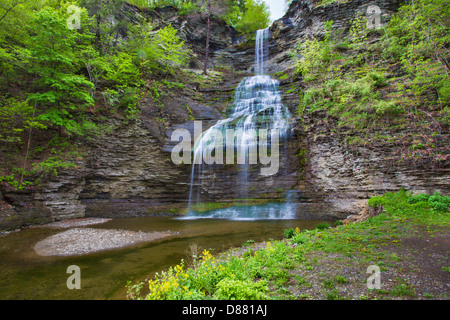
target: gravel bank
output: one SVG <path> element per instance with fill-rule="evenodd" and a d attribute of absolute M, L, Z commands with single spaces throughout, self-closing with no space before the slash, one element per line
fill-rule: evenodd
<path fill-rule="evenodd" d="M 121 248 L 145 242 L 149 242 L 175 236 L 177 233 L 169 231 L 163 232 L 154 232 L 150 233 L 119 230 L 96 229 L 90 228 L 74 228 L 51 236 L 37 243 L 34 247 L 36 254 L 43 256 L 73 256 L 87 254 L 107 250 Z"/>

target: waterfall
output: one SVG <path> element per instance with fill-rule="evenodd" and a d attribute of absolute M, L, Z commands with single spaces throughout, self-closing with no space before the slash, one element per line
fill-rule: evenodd
<path fill-rule="evenodd" d="M 264 75 L 265 71 L 264 68 L 264 63 L 267 59 L 269 54 L 269 28 L 262 30 L 258 30 L 256 34 L 255 60 L 255 75 Z"/>
<path fill-rule="evenodd" d="M 233 108 L 228 118 L 219 121 L 213 126 L 201 134 L 195 143 L 193 150 L 193 161 L 191 171 L 191 180 L 189 200 L 189 209 L 195 200 L 194 181 L 197 173 L 200 184 L 202 174 L 204 170 L 204 164 L 213 153 L 215 157 L 221 157 L 223 149 L 234 160 L 234 155 L 237 154 L 237 159 L 240 166 L 240 181 L 244 186 L 244 190 L 248 190 L 247 185 L 249 173 L 249 165 L 257 164 L 258 150 L 261 154 L 261 142 L 267 142 L 268 147 L 273 146 L 274 132 L 279 134 L 275 138 L 285 140 L 290 131 L 289 121 L 291 117 L 289 110 L 283 105 L 278 81 L 265 74 L 265 63 L 268 57 L 269 29 L 257 30 L 255 52 L 255 76 L 244 78 L 236 88 Z M 224 139 L 230 131 L 234 133 L 232 139 Z M 269 215 L 273 217 L 276 210 L 272 208 Z M 269 136 L 262 138 L 263 133 L 273 133 Z M 245 199 L 248 194 L 241 194 L 240 197 Z M 197 201 L 199 192 L 197 189 Z M 235 145 L 235 138 L 238 144 Z"/>

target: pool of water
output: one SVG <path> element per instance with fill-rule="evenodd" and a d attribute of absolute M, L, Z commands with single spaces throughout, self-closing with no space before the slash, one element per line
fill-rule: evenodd
<path fill-rule="evenodd" d="M 69 300 L 122 299 L 126 298 L 126 285 L 129 280 L 134 282 L 148 278 L 155 272 L 161 271 L 190 257 L 190 248 L 196 247 L 200 250 L 209 249 L 216 253 L 240 245 L 251 239 L 257 242 L 272 239 L 281 239 L 285 228 L 313 229 L 322 221 L 316 220 L 286 219 L 278 219 L 274 216 L 256 219 L 244 216 L 233 217 L 237 213 L 229 210 L 221 213 L 216 211 L 204 214 L 208 219 L 189 217 L 184 219 L 169 217 L 156 217 L 115 219 L 103 224 L 89 227 L 149 232 L 171 230 L 179 233 L 178 237 L 130 247 L 72 257 L 42 257 L 35 254 L 33 248 L 36 243 L 54 234 L 64 231 L 64 229 L 36 228 L 28 228 L 16 233 L 9 234 L 0 238 L 0 299 L 62 299 Z M 69 290 L 66 285 L 67 278 L 71 275 L 66 273 L 69 265 L 78 265 L 81 271 L 81 290 Z"/>
<path fill-rule="evenodd" d="M 212 210 L 202 213 L 193 211 L 189 212 L 184 216 L 177 219 L 184 220 L 213 219 L 222 219 L 236 221 L 251 221 L 274 220 L 289 220 L 296 219 L 296 204 L 288 201 L 289 202 L 277 203 L 269 203 L 261 205 L 237 206 Z"/>

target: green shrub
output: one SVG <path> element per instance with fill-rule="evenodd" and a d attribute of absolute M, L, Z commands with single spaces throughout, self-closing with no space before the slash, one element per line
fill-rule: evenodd
<path fill-rule="evenodd" d="M 440 192 L 435 192 L 433 195 L 428 198 L 428 202 L 442 202 L 442 204 L 444 200 L 444 196 L 443 198 Z"/>
<path fill-rule="evenodd" d="M 423 193 L 418 195 L 410 196 L 407 200 L 408 204 L 413 204 L 417 207 L 424 208 L 428 208 L 431 206 L 434 210 L 442 212 L 447 212 L 450 204 L 450 196 L 442 196 L 441 193 L 436 191 L 431 196 L 427 194 Z"/>
<path fill-rule="evenodd" d="M 407 201 L 410 204 L 414 204 L 420 202 L 427 202 L 430 196 L 427 194 L 423 193 L 421 194 L 409 197 Z"/>
<path fill-rule="evenodd" d="M 369 207 L 374 208 L 381 207 L 379 206 L 384 206 L 386 202 L 385 198 L 381 196 L 375 196 L 368 200 L 368 203 Z"/>
<path fill-rule="evenodd" d="M 307 242 L 308 240 L 309 239 L 305 236 L 300 234 L 296 234 L 293 238 L 292 236 L 292 241 L 297 244 L 303 244 Z"/>
<path fill-rule="evenodd" d="M 335 276 L 335 281 L 338 283 L 343 284 L 348 283 L 348 279 L 347 279 L 344 277 L 340 275 L 336 275 L 338 276 Z"/>
<path fill-rule="evenodd" d="M 376 87 L 381 87 L 386 85 L 387 83 L 386 79 L 384 75 L 379 73 L 375 71 L 371 71 L 367 74 L 366 78 L 371 79 Z"/>
<path fill-rule="evenodd" d="M 447 204 L 439 202 L 434 202 L 433 204 L 433 208 L 437 211 L 446 212 L 448 211 L 448 207 Z"/>
<path fill-rule="evenodd" d="M 295 236 L 295 234 L 296 234 L 294 229 L 290 228 L 291 229 L 285 229 L 284 232 L 284 237 L 287 239 L 289 239 Z"/>
<path fill-rule="evenodd" d="M 334 222 L 333 225 L 334 226 L 338 226 L 343 225 L 343 222 L 340 220 L 338 220 Z"/>
<path fill-rule="evenodd" d="M 372 106 L 377 116 L 395 116 L 400 114 L 403 112 L 402 108 L 398 105 L 396 101 L 385 101 L 381 100 Z"/>
<path fill-rule="evenodd" d="M 330 228 L 330 224 L 326 222 L 322 223 L 319 223 L 316 227 L 316 229 L 320 230 L 324 230 Z"/>
<path fill-rule="evenodd" d="M 260 300 L 265 298 L 266 296 L 265 292 L 269 290 L 265 281 L 254 282 L 250 280 L 240 280 L 227 278 L 223 278 L 216 286 L 217 290 L 214 295 L 214 298 L 221 300 Z"/>

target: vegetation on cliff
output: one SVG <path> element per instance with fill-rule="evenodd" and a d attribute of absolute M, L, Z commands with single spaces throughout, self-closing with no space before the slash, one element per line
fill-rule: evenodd
<path fill-rule="evenodd" d="M 0 159 L 0 183 L 19 189 L 39 186 L 42 179 L 65 168 L 75 167 L 85 154 L 78 145 L 138 118 L 142 101 L 152 101 L 156 106 L 155 119 L 162 124 L 167 116 L 161 101 L 163 96 L 183 87 L 198 76 L 187 69 L 193 53 L 170 24 L 164 27 L 154 25 L 147 9 L 171 5 L 179 8 L 179 14 L 205 15 L 208 2 L 214 6 L 211 14 L 217 14 L 236 26 L 240 24 L 246 29 L 265 27 L 269 23 L 267 7 L 258 0 L 236 1 L 143 1 L 133 0 L 128 2 L 143 7 L 138 11 L 123 0 L 110 0 L 101 2 L 89 0 L 57 1 L 5 0 L 0 8 Z"/>
<path fill-rule="evenodd" d="M 329 116 L 338 119 L 338 131 L 345 136 L 348 144 L 367 145 L 377 139 L 393 146 L 396 151 L 392 160 L 436 167 L 441 167 L 448 159 L 448 130 L 450 123 L 450 106 L 449 50 L 450 40 L 449 35 L 448 6 L 445 1 L 427 0 L 419 0 L 412 3 L 406 2 L 392 18 L 388 24 L 378 29 L 369 29 L 366 17 L 359 14 L 355 16 L 348 36 L 343 36 L 342 33 L 333 29 L 333 21 L 329 21 L 325 27 L 325 36 L 321 39 L 301 39 L 293 55 L 296 60 L 296 72 L 302 79 L 303 88 L 300 98 L 299 113 L 325 110 Z M 373 131 L 379 132 L 374 136 Z"/>

